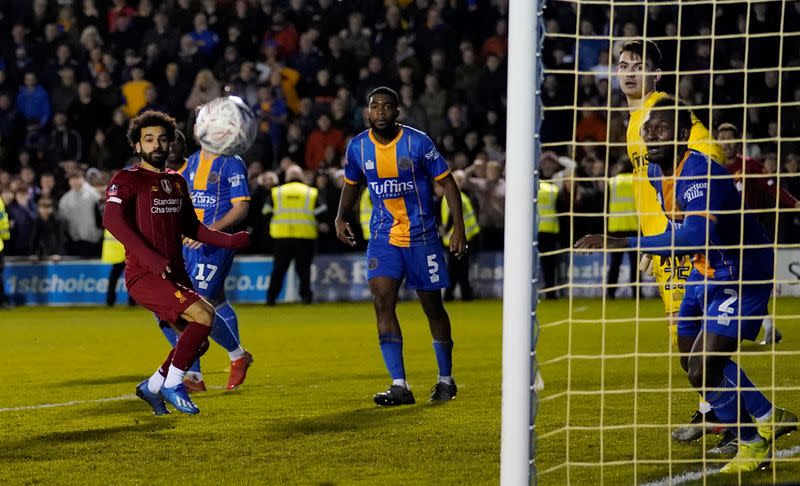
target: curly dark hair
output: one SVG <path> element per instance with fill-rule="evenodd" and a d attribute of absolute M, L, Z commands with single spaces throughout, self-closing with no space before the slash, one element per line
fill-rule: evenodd
<path fill-rule="evenodd" d="M 133 148 L 140 140 L 141 134 L 141 130 L 146 127 L 160 126 L 165 128 L 167 132 L 167 136 L 170 143 L 174 141 L 177 128 L 175 119 L 167 114 L 156 111 L 148 110 L 133 118 L 130 123 L 127 134 L 128 140 Z"/>

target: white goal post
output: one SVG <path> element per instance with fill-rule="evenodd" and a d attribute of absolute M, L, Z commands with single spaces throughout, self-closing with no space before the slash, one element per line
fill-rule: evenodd
<path fill-rule="evenodd" d="M 533 432 L 536 398 L 532 386 L 533 367 L 535 363 L 536 256 L 534 243 L 536 227 L 534 223 L 535 208 L 534 191 L 538 161 L 535 139 L 536 108 L 537 70 L 539 23 L 537 17 L 540 2 L 536 0 L 509 0 L 509 49 L 508 60 L 506 190 L 503 307 L 502 371 L 501 484 L 505 486 L 530 484 L 536 481 Z"/>

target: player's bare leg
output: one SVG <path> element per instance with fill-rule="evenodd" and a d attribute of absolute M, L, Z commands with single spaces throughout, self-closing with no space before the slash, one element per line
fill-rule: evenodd
<path fill-rule="evenodd" d="M 718 420 L 712 408 L 702 397 L 702 392 L 700 398 L 700 407 L 695 412 L 689 424 L 675 429 L 671 434 L 673 439 L 681 443 L 687 443 L 700 439 L 703 435 L 708 433 L 719 434 L 724 432 L 725 428 L 717 424 Z M 688 373 L 688 356 L 695 342 L 695 336 L 678 336 L 677 331 L 677 323 L 675 314 L 668 315 L 672 343 L 676 345 L 682 354 L 680 360 L 682 368 Z M 725 434 L 720 442 L 714 449 L 716 454 L 735 454 L 737 445 L 734 435 Z"/>
<path fill-rule="evenodd" d="M 381 351 L 384 361 L 392 379 L 392 385 L 384 392 L 375 394 L 373 398 L 376 404 L 382 406 L 392 406 L 416 403 L 415 399 L 407 384 L 402 353 L 403 341 L 402 334 L 396 312 L 396 305 L 401 281 L 388 277 L 381 276 L 370 279 L 369 284 L 373 297 L 373 301 L 376 317 Z"/>
<path fill-rule="evenodd" d="M 434 291 L 416 291 L 419 299 L 428 320 L 439 370 L 439 375 L 436 384 L 432 387 L 429 402 L 446 402 L 456 397 L 457 387 L 452 377 L 452 354 L 453 344 L 451 332 L 451 325 L 449 316 L 444 307 L 440 290 Z"/>
<path fill-rule="evenodd" d="M 693 386 L 704 393 L 705 397 L 712 406 L 721 422 L 731 424 L 727 427 L 735 432 L 739 440 L 737 455 L 720 470 L 724 473 L 737 473 L 755 470 L 770 457 L 770 441 L 763 436 L 753 422 L 751 416 L 751 409 L 755 407 L 763 409 L 765 404 L 771 413 L 772 407 L 765 397 L 759 392 L 745 374 L 730 357 L 738 348 L 739 339 L 708 332 L 701 332 L 694 341 L 688 360 L 688 379 Z"/>

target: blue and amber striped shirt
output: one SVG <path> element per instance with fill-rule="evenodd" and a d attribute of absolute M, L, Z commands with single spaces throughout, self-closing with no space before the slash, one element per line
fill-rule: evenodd
<path fill-rule="evenodd" d="M 371 239 L 388 241 L 392 245 L 403 247 L 424 245 L 437 240 L 436 208 L 434 201 L 433 182 L 441 180 L 450 173 L 448 166 L 429 137 L 422 132 L 410 127 L 401 125 L 398 133 L 394 140 L 385 145 L 378 142 L 368 129 L 352 139 L 346 151 L 345 182 L 352 185 L 366 183 L 373 205 L 370 223 Z"/>

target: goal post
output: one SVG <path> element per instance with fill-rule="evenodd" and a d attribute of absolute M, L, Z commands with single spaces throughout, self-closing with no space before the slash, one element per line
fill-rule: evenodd
<path fill-rule="evenodd" d="M 534 374 L 536 337 L 535 325 L 537 258 L 535 242 L 535 183 L 538 163 L 536 117 L 539 110 L 536 104 L 539 51 L 539 24 L 540 2 L 536 0 L 511 0 L 509 4 L 509 50 L 508 57 L 506 182 L 503 305 L 502 368 L 501 484 L 505 486 L 529 484 L 536 481 L 533 428 L 535 417 L 536 396 L 532 388 Z"/>

